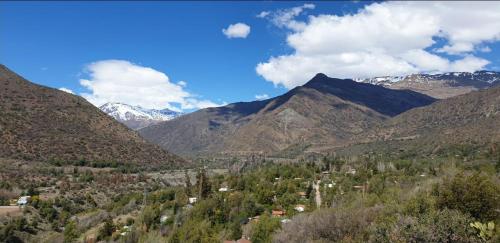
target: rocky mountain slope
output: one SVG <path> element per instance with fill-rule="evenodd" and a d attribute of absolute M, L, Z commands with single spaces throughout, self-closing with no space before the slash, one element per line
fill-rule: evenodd
<path fill-rule="evenodd" d="M 0 142 L 0 158 L 13 158 L 17 159 L 47 161 L 51 160 L 68 161 L 82 160 L 100 162 L 112 162 L 134 164 L 148 167 L 181 165 L 186 161 L 172 154 L 166 152 L 157 146 L 147 142 L 137 134 L 104 113 L 82 98 L 65 92 L 31 83 L 0 64 Z"/>
<path fill-rule="evenodd" d="M 412 108 L 430 104 L 436 100 L 416 92 L 405 90 L 394 90 L 375 85 L 364 83 L 359 83 L 352 80 L 329 78 L 323 74 L 319 74 L 306 84 L 295 88 L 283 95 L 271 99 L 260 101 L 235 103 L 222 107 L 203 109 L 193 113 L 185 115 L 173 120 L 164 122 L 141 129 L 140 132 L 144 137 L 168 150 L 185 155 L 194 155 L 220 153 L 234 154 L 291 152 L 295 150 L 303 150 L 305 146 L 320 146 L 324 144 L 343 144 L 353 136 L 360 134 L 389 118 Z"/>
<path fill-rule="evenodd" d="M 358 136 L 355 141 L 378 146 L 381 144 L 393 144 L 408 148 L 431 151 L 452 145 L 463 145 L 465 144 L 479 146 L 500 143 L 500 87 L 495 87 L 487 89 L 472 92 L 436 102 L 428 106 L 410 110 L 386 121 L 380 126 L 376 127 L 362 136 Z"/>
<path fill-rule="evenodd" d="M 120 103 L 107 103 L 99 107 L 101 110 L 114 118 L 128 127 L 132 129 L 137 130 L 162 121 L 167 121 L 175 118 L 181 115 L 181 113 L 166 109 L 159 110 L 155 109 L 150 109 L 144 108 L 140 106 L 134 106 L 126 104 Z"/>
<path fill-rule="evenodd" d="M 387 88 L 396 89 L 407 89 L 426 94 L 435 98 L 442 99 L 451 97 L 467 93 L 473 91 L 492 87 L 500 84 L 500 72 L 488 71 L 478 71 L 474 72 L 453 72 L 441 74 L 415 74 L 404 76 L 388 76 L 365 79 L 357 79 L 358 82 L 369 83 L 383 86 Z"/>

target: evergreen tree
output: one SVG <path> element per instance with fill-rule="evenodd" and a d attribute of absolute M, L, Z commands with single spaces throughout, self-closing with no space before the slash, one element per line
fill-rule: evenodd
<path fill-rule="evenodd" d="M 187 195 L 190 196 L 191 194 L 191 189 L 192 187 L 191 180 L 190 178 L 187 170 L 185 170 L 185 188 L 186 186 L 185 190 Z"/>
<path fill-rule="evenodd" d="M 201 199 L 207 198 L 209 196 L 211 189 L 211 185 L 207 175 L 206 176 L 206 171 L 204 168 L 200 170 L 199 171 L 197 175 L 196 189 L 198 190 L 198 198 Z"/>

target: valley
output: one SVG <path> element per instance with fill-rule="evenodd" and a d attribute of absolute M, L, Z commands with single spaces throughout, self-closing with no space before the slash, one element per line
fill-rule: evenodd
<path fill-rule="evenodd" d="M 221 107 L 204 109 L 153 124 L 134 132 L 114 119 L 77 96 L 33 84 L 3 66 L 0 75 L 2 85 L 2 151 L 0 161 L 0 240 L 7 242 L 219 242 L 223 241 L 254 242 L 380 242 L 403 241 L 446 242 L 450 237 L 459 242 L 496 242 L 498 234 L 483 236 L 468 223 L 496 225 L 499 216 L 500 174 L 500 87 L 492 87 L 440 100 L 413 91 L 388 89 L 382 86 L 317 75 L 307 83 L 281 96 L 260 101 L 236 103 Z M 131 107 L 121 104 L 127 111 Z"/>

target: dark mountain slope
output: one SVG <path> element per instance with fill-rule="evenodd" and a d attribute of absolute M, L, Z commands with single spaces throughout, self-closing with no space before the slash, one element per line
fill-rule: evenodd
<path fill-rule="evenodd" d="M 170 166 L 184 164 L 184 160 L 174 155 L 165 152 L 160 148 L 147 142 L 136 133 L 130 130 L 107 115 L 81 97 L 54 89 L 34 84 L 17 75 L 1 64 L 0 69 L 0 119 L 0 157 L 43 161 L 52 160 L 73 161 L 83 159 L 88 161 L 130 163 L 148 166 Z"/>
<path fill-rule="evenodd" d="M 475 91 L 436 102 L 429 106 L 413 109 L 388 120 L 380 126 L 353 140 L 361 142 L 346 149 L 349 153 L 355 150 L 365 151 L 382 150 L 408 150 L 434 152 L 447 147 L 458 145 L 487 146 L 500 143 L 500 87 L 496 86 L 485 90 Z"/>
<path fill-rule="evenodd" d="M 170 121 L 160 123 L 140 130 L 141 134 L 149 140 L 169 150 L 180 154 L 189 155 L 224 153 L 235 154 L 258 153 L 274 153 L 286 150 L 291 147 L 320 146 L 324 144 L 343 144 L 353 136 L 362 132 L 380 123 L 387 118 L 412 108 L 430 104 L 435 99 L 412 91 L 386 89 L 380 86 L 355 82 L 351 80 L 345 80 L 330 78 L 322 74 L 318 74 L 306 85 L 294 88 L 285 94 L 274 98 L 262 101 L 235 103 L 222 107 L 203 109 Z"/>

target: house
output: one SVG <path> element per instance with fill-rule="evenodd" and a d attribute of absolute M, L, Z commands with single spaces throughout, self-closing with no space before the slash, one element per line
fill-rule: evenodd
<path fill-rule="evenodd" d="M 219 187 L 219 192 L 227 192 L 228 190 L 228 188 L 226 187 L 221 187 L 220 189 Z"/>
<path fill-rule="evenodd" d="M 305 198 L 307 194 L 305 193 L 307 192 L 300 191 L 302 192 L 298 192 L 298 195 L 304 198 Z"/>
<path fill-rule="evenodd" d="M 299 212 L 304 212 L 305 210 L 305 205 L 296 205 L 294 209 Z"/>
<path fill-rule="evenodd" d="M 196 203 L 197 202 L 197 198 L 195 197 L 192 197 L 188 198 L 189 203 L 192 204 Z"/>
<path fill-rule="evenodd" d="M 329 187 L 327 188 L 332 188 L 334 185 L 335 184 L 331 183 L 327 185 Z"/>
<path fill-rule="evenodd" d="M 24 206 L 25 205 L 30 201 L 31 197 L 32 196 L 23 196 L 21 197 L 17 200 L 17 204 L 21 206 Z"/>
<path fill-rule="evenodd" d="M 285 211 L 283 210 L 272 210 L 272 216 L 275 217 L 281 217 L 285 215 Z"/>

